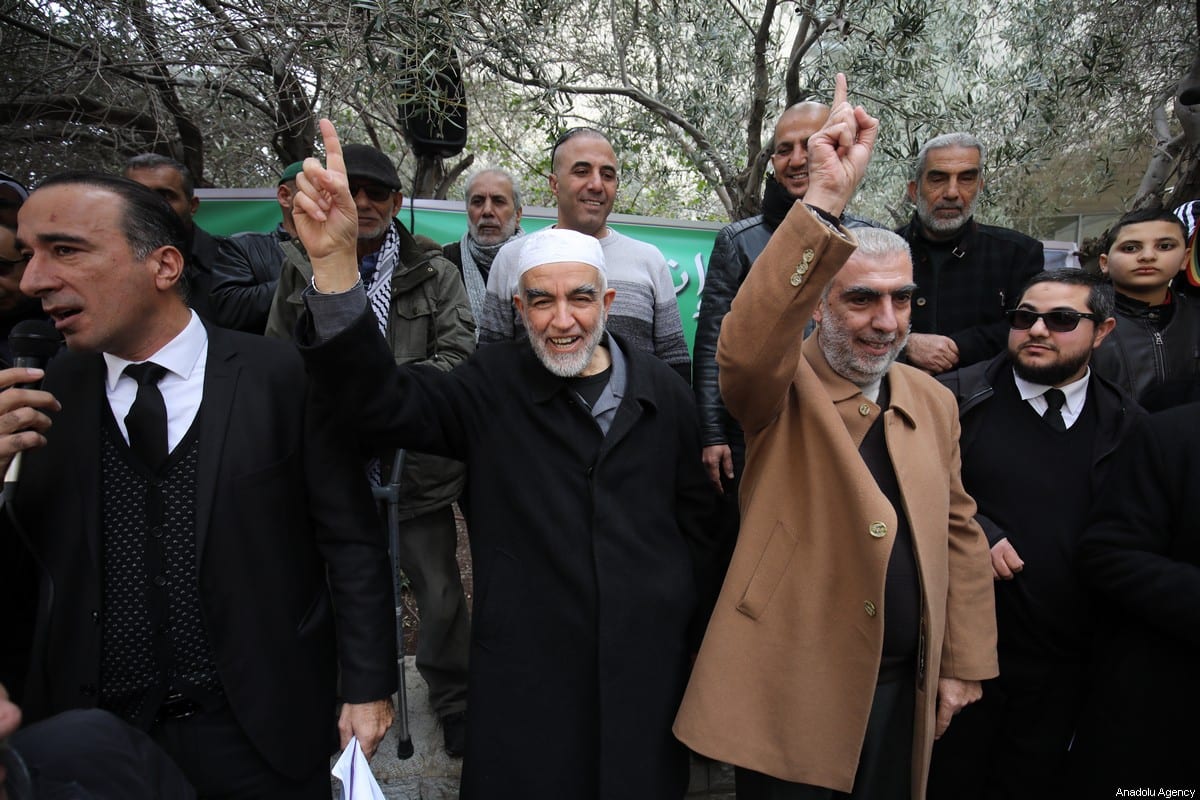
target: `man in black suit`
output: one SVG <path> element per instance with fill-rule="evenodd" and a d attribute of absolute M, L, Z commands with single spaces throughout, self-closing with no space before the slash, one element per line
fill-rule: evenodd
<path fill-rule="evenodd" d="M 343 746 L 355 734 L 369 756 L 393 719 L 390 695 L 396 685 L 391 586 L 385 538 L 352 448 L 340 446 L 336 424 L 309 410 L 307 378 L 294 347 L 204 325 L 177 291 L 187 233 L 160 197 L 128 180 L 90 173 L 51 177 L 33 194 L 19 216 L 19 239 L 29 260 L 21 290 L 38 297 L 71 351 L 56 358 L 45 373 L 44 391 L 12 388 L 0 395 L 0 468 L 27 449 L 18 490 L 7 498 L 17 523 L 0 536 L 22 535 L 42 570 L 37 629 L 25 705 L 31 720 L 73 708 L 103 707 L 143 729 L 173 757 L 203 797 L 328 797 L 337 685 L 345 702 L 338 722 Z M 37 371 L 0 371 L 0 389 L 36 379 Z"/>
<path fill-rule="evenodd" d="M 978 505 L 976 519 L 988 538 L 994 577 L 1000 676 L 984 682 L 982 701 L 964 710 L 933 748 L 928 800 L 1079 797 L 1063 782 L 1070 744 L 1077 724 L 1088 669 L 1086 661 L 1093 619 L 1075 556 L 1089 513 L 1101 496 L 1104 475 L 1119 462 L 1114 452 L 1141 412 L 1130 396 L 1089 367 L 1095 353 L 1115 327 L 1113 292 L 1105 281 L 1074 268 L 1043 271 L 1029 281 L 1010 312 L 1007 352 L 940 377 L 959 400 L 962 483 Z"/>

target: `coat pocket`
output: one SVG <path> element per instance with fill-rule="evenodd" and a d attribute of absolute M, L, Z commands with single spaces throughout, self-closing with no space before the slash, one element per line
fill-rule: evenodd
<path fill-rule="evenodd" d="M 757 565 L 737 606 L 737 610 L 753 619 L 758 619 L 766 610 L 783 576 L 787 570 L 796 545 L 796 539 L 781 521 L 777 523 L 764 548 Z"/>

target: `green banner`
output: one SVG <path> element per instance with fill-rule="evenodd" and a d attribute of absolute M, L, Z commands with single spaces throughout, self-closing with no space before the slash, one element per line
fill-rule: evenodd
<path fill-rule="evenodd" d="M 686 337 L 690 347 L 694 337 L 695 323 L 706 266 L 719 225 L 678 223 L 624 215 L 611 215 L 610 226 L 626 235 L 653 244 L 664 254 L 672 274 Z M 260 190 L 198 190 L 202 200 L 196 215 L 197 224 L 211 233 L 225 235 L 247 231 L 270 231 L 282 220 L 277 203 L 269 192 Z M 399 214 L 400 221 L 413 232 L 443 244 L 459 240 L 466 231 L 467 217 L 459 202 L 418 200 L 412 210 L 407 204 Z M 526 208 L 521 226 L 529 233 L 554 223 L 554 209 Z"/>

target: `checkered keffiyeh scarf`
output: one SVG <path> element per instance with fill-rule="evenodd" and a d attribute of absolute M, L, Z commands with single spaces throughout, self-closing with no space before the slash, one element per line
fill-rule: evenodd
<path fill-rule="evenodd" d="M 376 254 L 375 270 L 366 289 L 369 303 L 376 316 L 382 334 L 386 337 L 391 297 L 391 279 L 398 261 L 399 237 L 395 224 L 388 227 L 387 235 L 381 248 Z"/>

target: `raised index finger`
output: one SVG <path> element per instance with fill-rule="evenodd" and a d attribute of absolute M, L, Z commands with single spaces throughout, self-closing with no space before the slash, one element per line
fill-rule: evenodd
<path fill-rule="evenodd" d="M 319 120 L 319 127 L 321 132 L 326 153 L 326 168 L 344 175 L 346 172 L 342 150 L 339 138 L 332 122 L 325 117 Z"/>
<path fill-rule="evenodd" d="M 831 106 L 832 109 L 837 109 L 842 104 L 847 102 L 848 94 L 847 82 L 844 73 L 836 73 L 834 94 Z"/>

